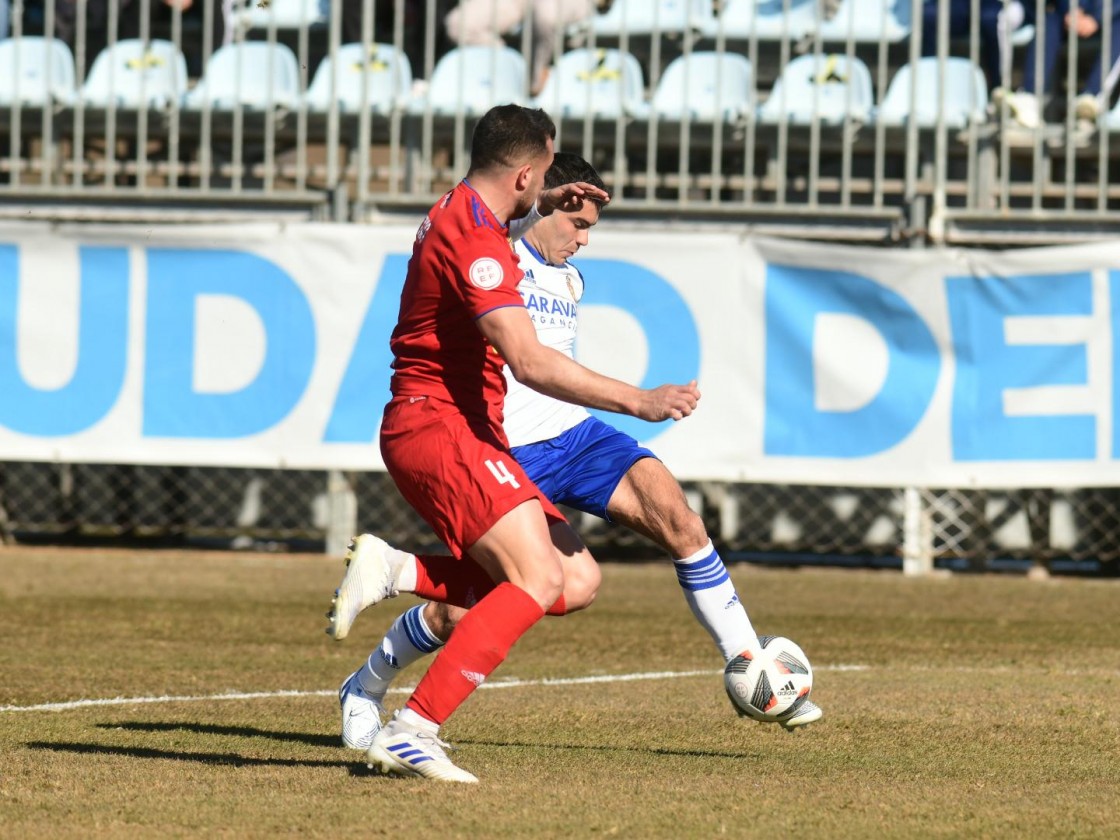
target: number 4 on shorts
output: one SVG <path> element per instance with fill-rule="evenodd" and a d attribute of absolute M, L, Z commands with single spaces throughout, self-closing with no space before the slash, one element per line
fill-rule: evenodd
<path fill-rule="evenodd" d="M 510 484 L 515 489 L 520 489 L 520 484 L 516 478 L 501 459 L 494 461 L 488 459 L 484 463 L 495 478 L 500 484 Z"/>

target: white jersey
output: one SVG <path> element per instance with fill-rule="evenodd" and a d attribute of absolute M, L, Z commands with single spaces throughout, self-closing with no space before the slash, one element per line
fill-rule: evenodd
<path fill-rule="evenodd" d="M 578 270 L 569 264 L 555 266 L 546 262 L 523 238 L 513 243 L 525 276 L 517 286 L 542 343 L 573 359 L 578 320 L 578 304 L 584 293 L 584 281 Z M 552 439 L 582 422 L 590 416 L 585 408 L 544 395 L 518 382 L 507 365 L 504 370 L 508 387 L 504 408 L 504 427 L 511 447 Z"/>

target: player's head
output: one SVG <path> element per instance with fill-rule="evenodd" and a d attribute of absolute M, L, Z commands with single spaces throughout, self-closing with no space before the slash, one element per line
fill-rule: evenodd
<path fill-rule="evenodd" d="M 541 110 L 510 104 L 491 108 L 479 121 L 473 133 L 469 177 L 493 177 L 507 182 L 517 195 L 517 207 L 511 218 L 517 218 L 526 214 L 531 208 L 543 186 L 545 174 L 552 162 L 555 126 L 548 114 Z"/>
<path fill-rule="evenodd" d="M 527 235 L 529 242 L 548 263 L 562 265 L 588 243 L 589 231 L 598 221 L 603 203 L 592 199 L 583 201 L 581 208 L 574 210 L 557 210 L 533 226 Z M 545 176 L 544 185 L 546 189 L 574 182 L 585 182 L 606 191 L 605 183 L 594 167 L 579 155 L 568 152 L 557 152 Z"/>

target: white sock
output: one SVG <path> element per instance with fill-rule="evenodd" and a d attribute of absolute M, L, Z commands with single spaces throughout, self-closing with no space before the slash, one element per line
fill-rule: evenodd
<path fill-rule="evenodd" d="M 423 605 L 416 605 L 400 615 L 387 632 L 378 648 L 370 654 L 366 664 L 359 670 L 358 681 L 363 691 L 376 697 L 382 697 L 401 670 L 426 655 L 439 649 L 445 643 L 431 632 L 423 616 Z"/>
<path fill-rule="evenodd" d="M 723 562 L 710 540 L 705 547 L 689 557 L 674 560 L 678 581 L 688 604 L 697 620 L 709 633 L 727 662 L 745 650 L 758 651 L 758 639 L 745 609 L 740 600 Z"/>
<path fill-rule="evenodd" d="M 440 726 L 434 722 L 429 720 L 407 706 L 400 709 L 397 713 L 397 719 L 421 730 L 429 733 L 438 737 Z"/>
<path fill-rule="evenodd" d="M 394 571 L 394 580 L 398 592 L 414 592 L 417 581 L 416 555 L 397 549 L 389 548 L 389 555 L 390 566 Z"/>

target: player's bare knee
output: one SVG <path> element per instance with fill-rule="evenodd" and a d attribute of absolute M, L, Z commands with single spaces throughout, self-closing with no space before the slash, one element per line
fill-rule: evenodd
<path fill-rule="evenodd" d="M 585 609 L 593 603 L 597 595 L 601 581 L 601 572 L 598 565 L 591 559 L 585 563 L 580 563 L 565 569 L 565 585 L 564 592 L 566 613 Z"/>
<path fill-rule="evenodd" d="M 521 582 L 521 587 L 543 607 L 547 611 L 560 597 L 564 593 L 565 581 L 564 571 L 557 563 L 554 567 L 533 570 L 530 574 L 526 574 Z"/>

